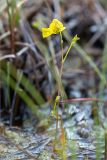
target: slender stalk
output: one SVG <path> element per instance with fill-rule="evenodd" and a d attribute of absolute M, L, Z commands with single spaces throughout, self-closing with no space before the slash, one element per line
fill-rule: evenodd
<path fill-rule="evenodd" d="M 63 42 L 62 33 L 60 31 L 60 38 L 61 50 L 61 66 L 59 74 L 60 74 L 60 79 L 62 79 L 63 69 L 64 64 L 63 61 L 64 52 L 63 51 Z M 58 96 L 61 95 L 61 92 L 58 88 Z"/>
<path fill-rule="evenodd" d="M 54 117 L 55 115 L 56 117 L 56 134 L 55 139 L 57 142 L 57 133 L 58 129 L 59 117 L 57 106 L 58 104 L 59 106 L 60 96 L 62 96 L 62 94 L 59 86 L 58 88 L 58 95 L 56 97 L 53 109 L 52 113 Z M 63 43 L 62 34 L 60 31 L 60 37 L 61 51 L 61 67 L 59 73 L 59 77 L 61 81 L 63 70 Z"/>
<path fill-rule="evenodd" d="M 107 130 L 105 130 L 105 160 L 107 160 Z"/>
<path fill-rule="evenodd" d="M 68 55 L 68 54 L 74 45 L 79 39 L 80 38 L 76 35 L 72 40 L 68 49 L 65 55 L 65 57 L 64 57 L 62 62 L 64 63 Z"/>

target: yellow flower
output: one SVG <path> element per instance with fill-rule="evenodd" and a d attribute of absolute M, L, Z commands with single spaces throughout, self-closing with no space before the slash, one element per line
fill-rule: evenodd
<path fill-rule="evenodd" d="M 50 25 L 49 28 L 52 30 L 53 34 L 57 34 L 63 31 L 65 28 L 62 23 L 58 20 L 57 19 L 53 19 L 53 20 Z"/>
<path fill-rule="evenodd" d="M 52 33 L 51 29 L 49 28 L 42 28 L 42 34 L 43 38 L 45 38 L 51 35 Z"/>
<path fill-rule="evenodd" d="M 42 28 L 42 34 L 43 38 L 45 38 L 53 34 L 57 34 L 63 31 L 65 28 L 62 23 L 58 20 L 57 19 L 53 19 L 53 20 L 50 25 L 49 28 Z"/>

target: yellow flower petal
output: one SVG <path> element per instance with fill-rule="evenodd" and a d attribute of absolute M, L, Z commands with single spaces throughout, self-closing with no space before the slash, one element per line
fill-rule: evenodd
<path fill-rule="evenodd" d="M 43 38 L 45 38 L 51 35 L 52 33 L 51 29 L 49 28 L 42 28 L 42 34 Z"/>
<path fill-rule="evenodd" d="M 53 19 L 53 20 L 50 25 L 49 28 L 42 28 L 42 34 L 43 38 L 45 38 L 53 34 L 57 34 L 63 31 L 65 28 L 62 23 L 58 20 L 57 19 Z"/>
<path fill-rule="evenodd" d="M 58 20 L 57 19 L 53 19 L 53 20 L 50 25 L 49 28 L 52 30 L 53 34 L 57 34 L 63 31 L 65 28 L 62 23 Z"/>

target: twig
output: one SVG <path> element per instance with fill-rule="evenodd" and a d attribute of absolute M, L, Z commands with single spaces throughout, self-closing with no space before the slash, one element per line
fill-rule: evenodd
<path fill-rule="evenodd" d="M 3 59 L 14 58 L 16 57 L 14 54 L 11 54 L 7 55 L 0 57 L 0 61 L 5 60 Z"/>
<path fill-rule="evenodd" d="M 101 99 L 95 98 L 76 98 L 74 99 L 70 99 L 60 100 L 60 103 L 66 103 L 79 102 L 85 102 L 90 101 L 103 102 L 104 104 L 105 101 Z"/>

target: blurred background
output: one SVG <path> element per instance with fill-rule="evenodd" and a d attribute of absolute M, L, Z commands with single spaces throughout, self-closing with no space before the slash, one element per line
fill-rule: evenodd
<path fill-rule="evenodd" d="M 101 98 L 106 101 L 106 95 L 107 91 L 106 87 L 107 65 L 107 56 L 106 52 L 107 48 L 106 38 L 107 28 L 107 4 L 106 0 L 38 0 L 40 1 L 32 0 L 0 0 L 0 72 L 0 121 L 9 126 L 19 126 L 24 127 L 32 125 L 37 127 L 37 125 L 49 115 L 52 109 L 59 85 L 63 94 L 63 99 L 96 97 Z M 73 37 L 77 34 L 80 38 L 80 39 L 70 52 L 64 65 L 62 80 L 60 80 L 59 71 L 61 64 L 61 56 L 60 35 L 54 35 L 44 40 L 41 33 L 41 27 L 48 27 L 53 18 L 59 19 L 67 29 L 63 33 L 63 50 L 65 54 Z M 102 118 L 107 114 L 106 103 L 101 108 Z M 62 110 L 62 104 L 58 107 Z"/>
<path fill-rule="evenodd" d="M 63 131 L 65 131 L 69 150 L 67 153 L 68 159 L 76 160 L 76 155 L 81 159 L 97 159 L 99 160 L 107 158 L 107 92 L 107 12 L 107 0 L 35 0 L 0 0 L 0 134 L 4 133 L 4 125 L 9 129 L 13 127 L 17 127 L 21 128 L 25 138 L 20 139 L 19 145 L 23 144 L 22 139 L 26 141 L 25 144 L 29 143 L 31 147 L 38 138 L 43 140 L 41 137 L 33 139 L 34 135 L 27 134 L 29 130 L 42 135 L 49 133 L 50 139 L 46 138 L 44 148 L 51 140 L 51 138 L 55 136 L 55 125 L 57 121 L 54 116 L 52 118 L 52 112 L 56 97 L 58 94 L 58 88 L 60 88 L 61 94 L 61 101 L 57 107 L 59 115 L 61 115 L 61 126 L 59 128 L 61 134 L 65 139 Z M 62 33 L 63 45 L 63 52 L 65 56 L 73 37 L 77 34 L 80 39 L 70 51 L 64 64 L 62 78 L 60 78 L 61 58 L 61 49 L 60 34 L 53 35 L 45 39 L 43 39 L 41 31 L 42 27 L 48 27 L 54 18 L 56 18 L 61 21 L 66 28 Z M 52 151 L 52 147 L 53 143 L 51 142 L 48 148 L 49 157 L 45 160 L 49 160 L 54 157 L 58 157 Z M 12 138 L 20 137 L 19 130 L 16 129 L 14 134 L 5 130 L 5 133 Z M 28 153 L 34 154 L 30 147 L 29 153 L 25 152 L 25 158 L 26 159 L 32 159 L 32 156 Z M 8 151 L 13 154 L 12 148 L 6 151 L 6 156 Z M 5 147 L 1 146 L 0 150 L 4 152 Z M 71 146 L 71 139 L 73 139 L 72 144 L 76 144 Z M 0 152 L 1 159 L 4 160 Z M 32 141 L 32 145 L 28 142 Z M 26 158 L 26 153 L 29 157 Z M 42 158 L 38 160 L 44 160 Z"/>

